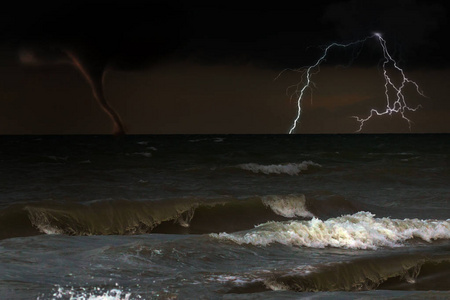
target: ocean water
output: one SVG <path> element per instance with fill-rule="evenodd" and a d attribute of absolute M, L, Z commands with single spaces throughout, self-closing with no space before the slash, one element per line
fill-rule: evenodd
<path fill-rule="evenodd" d="M 354 135 L 142 135 L 117 137 L 109 136 L 0 136 L 0 299 L 361 299 L 449 299 L 450 292 L 450 135 Z"/>

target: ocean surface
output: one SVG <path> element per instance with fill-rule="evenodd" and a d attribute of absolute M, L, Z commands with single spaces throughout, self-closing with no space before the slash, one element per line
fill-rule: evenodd
<path fill-rule="evenodd" d="M 112 136 L 0 136 L 0 299 L 360 299 L 450 299 L 450 134 L 398 135 L 141 135 L 116 137 Z"/>

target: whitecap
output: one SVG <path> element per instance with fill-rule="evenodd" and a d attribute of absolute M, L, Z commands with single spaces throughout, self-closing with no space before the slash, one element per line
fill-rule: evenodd
<path fill-rule="evenodd" d="M 134 155 L 138 155 L 146 157 L 150 157 L 153 155 L 149 152 L 136 152 L 132 154 Z"/>
<path fill-rule="evenodd" d="M 57 287 L 57 290 L 53 294 L 54 299 L 60 299 L 70 297 L 70 299 L 101 300 L 129 300 L 132 293 L 123 291 L 119 288 L 114 288 L 105 291 L 103 288 L 95 287 L 90 291 L 85 288 L 78 290 L 74 288 L 62 287 Z M 137 297 L 141 298 L 140 296 Z M 115 285 L 118 286 L 118 284 Z"/>
<path fill-rule="evenodd" d="M 305 204 L 306 200 L 304 195 L 271 195 L 262 197 L 262 201 L 264 205 L 269 207 L 277 214 L 289 218 L 300 217 L 311 218 L 315 216 L 312 213 L 308 211 Z"/>
<path fill-rule="evenodd" d="M 231 234 L 223 233 L 210 235 L 216 238 L 233 241 L 239 244 L 249 244 L 261 246 L 266 246 L 273 243 L 278 243 L 293 246 L 300 246 L 316 248 L 332 247 L 352 249 L 370 249 L 375 250 L 379 247 L 401 247 L 405 241 L 415 238 L 419 238 L 427 242 L 439 239 L 450 239 L 450 220 L 391 219 L 387 218 L 377 218 L 371 212 L 359 212 L 352 215 L 347 215 L 323 221 L 317 218 L 307 221 L 270 222 L 259 225 L 253 230 Z"/>
<path fill-rule="evenodd" d="M 250 171 L 254 173 L 275 174 L 280 174 L 297 175 L 303 171 L 307 171 L 309 167 L 321 167 L 321 165 L 312 161 L 304 161 L 299 163 L 276 164 L 266 165 L 262 165 L 254 163 L 241 164 L 236 167 Z"/>

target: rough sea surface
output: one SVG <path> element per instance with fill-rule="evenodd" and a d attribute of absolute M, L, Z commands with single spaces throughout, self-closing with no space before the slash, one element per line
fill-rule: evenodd
<path fill-rule="evenodd" d="M 145 135 L 116 137 L 110 136 L 0 136 L 0 299 L 366 299 L 381 298 L 397 299 L 450 298 L 450 134 L 400 135 L 356 135 Z"/>

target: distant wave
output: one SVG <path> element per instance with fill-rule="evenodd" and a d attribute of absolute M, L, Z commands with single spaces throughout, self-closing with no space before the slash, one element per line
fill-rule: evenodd
<path fill-rule="evenodd" d="M 311 218 L 315 215 L 308 210 L 304 194 L 298 195 L 275 195 L 257 196 L 240 199 L 229 197 L 215 199 L 207 198 L 184 198 L 149 201 L 114 200 L 103 200 L 86 203 L 66 203 L 50 202 L 32 203 L 12 206 L 6 209 L 0 210 L 0 226 L 7 228 L 4 232 L 0 232 L 0 238 L 31 235 L 40 233 L 51 234 L 84 235 L 127 235 L 153 232 L 164 233 L 185 233 L 194 234 L 205 233 L 234 232 L 249 229 L 259 224 L 271 221 L 283 221 L 291 219 L 300 219 Z M 319 209 L 312 204 L 315 213 L 320 213 Z"/>
<path fill-rule="evenodd" d="M 131 154 L 134 155 L 135 155 L 147 157 L 152 157 L 152 153 L 148 152 L 135 152 Z"/>
<path fill-rule="evenodd" d="M 196 143 L 196 142 L 211 141 L 218 143 L 222 142 L 226 139 L 223 137 L 215 137 L 211 138 L 202 138 L 194 139 L 190 139 L 189 142 Z"/>
<path fill-rule="evenodd" d="M 258 226 L 254 229 L 245 232 L 212 234 L 212 236 L 220 239 L 233 241 L 239 244 L 249 244 L 261 246 L 266 246 L 275 242 L 280 244 L 318 248 L 331 247 L 354 249 L 376 249 L 380 247 L 396 247 L 401 246 L 403 242 L 416 238 L 428 242 L 439 239 L 450 239 L 450 220 L 444 220 L 395 219 L 385 218 L 375 218 L 375 215 L 369 212 L 359 212 L 354 214 L 333 218 L 323 221 L 317 218 L 307 221 L 269 222 Z"/>
<path fill-rule="evenodd" d="M 47 158 L 56 162 L 65 161 L 67 161 L 68 157 L 67 156 L 63 157 L 53 156 L 46 156 Z"/>
<path fill-rule="evenodd" d="M 254 163 L 241 164 L 236 167 L 244 170 L 251 171 L 254 173 L 275 174 L 280 174 L 297 175 L 302 172 L 307 171 L 311 167 L 319 168 L 322 166 L 312 161 L 304 161 L 299 163 L 276 164 L 266 165 L 262 165 Z"/>

